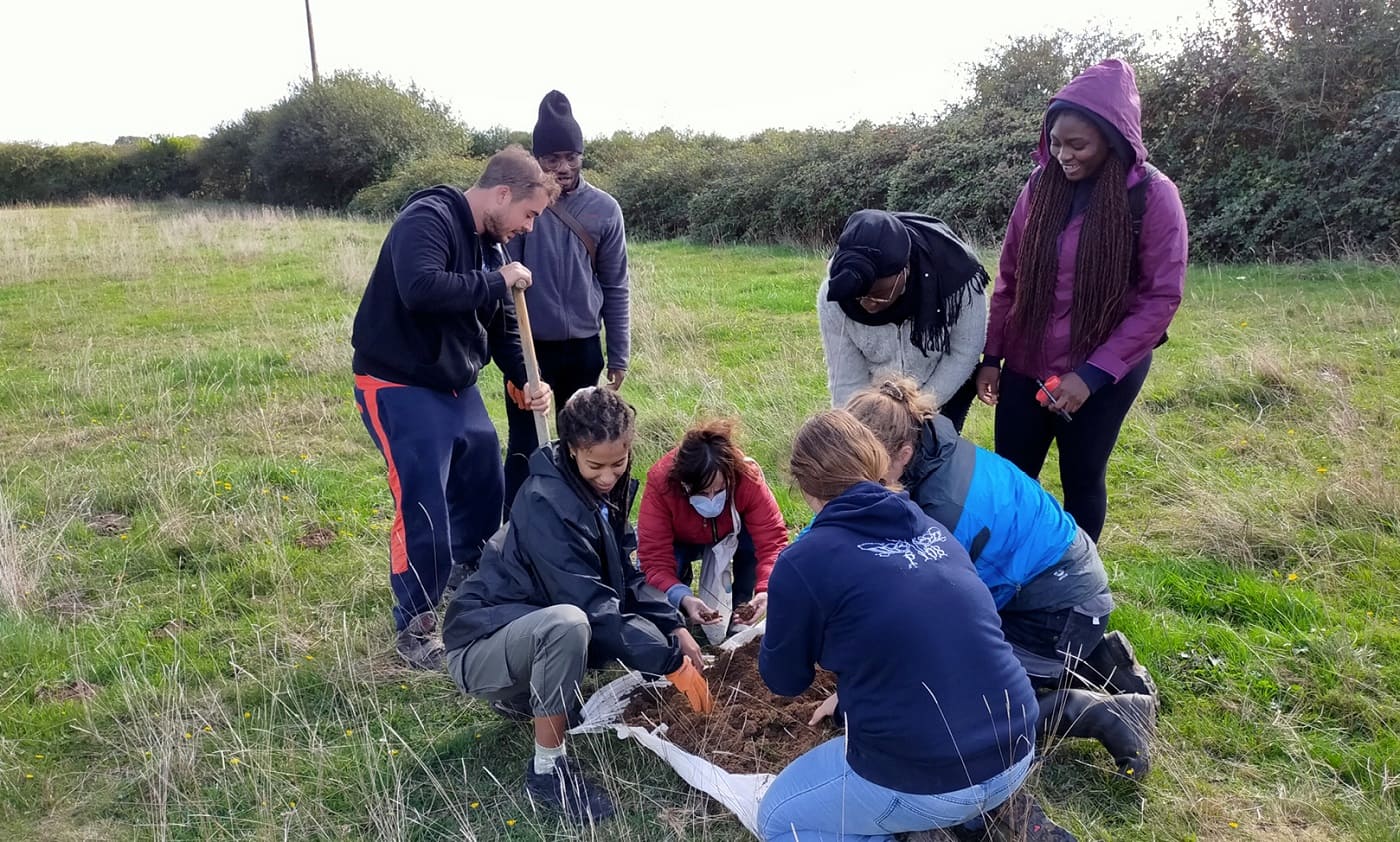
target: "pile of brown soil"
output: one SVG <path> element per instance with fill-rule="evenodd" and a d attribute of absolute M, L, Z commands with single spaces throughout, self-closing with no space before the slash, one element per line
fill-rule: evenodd
<path fill-rule="evenodd" d="M 759 644 L 756 640 L 732 652 L 723 653 L 705 672 L 714 700 L 714 712 L 706 716 L 692 711 L 683 696 L 669 685 L 656 689 L 644 689 L 636 694 L 624 713 L 625 723 L 651 729 L 662 723 L 667 724 L 666 738 L 674 744 L 733 773 L 778 773 L 795 758 L 840 733 L 830 718 L 815 727 L 807 724 L 815 708 L 836 689 L 835 676 L 819 669 L 813 685 L 802 696 L 791 698 L 772 695 L 760 677 L 757 664 Z"/>

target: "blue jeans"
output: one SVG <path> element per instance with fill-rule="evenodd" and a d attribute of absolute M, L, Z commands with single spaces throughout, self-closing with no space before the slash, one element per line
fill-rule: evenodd
<path fill-rule="evenodd" d="M 891 842 L 892 834 L 960 825 L 1002 804 L 1021 786 L 1030 771 L 1034 751 L 1002 773 L 982 783 L 954 792 L 929 795 L 908 794 L 869 782 L 850 769 L 845 758 L 845 737 L 836 737 L 802 755 L 780 773 L 761 800 L 758 817 L 759 831 L 764 842 Z"/>

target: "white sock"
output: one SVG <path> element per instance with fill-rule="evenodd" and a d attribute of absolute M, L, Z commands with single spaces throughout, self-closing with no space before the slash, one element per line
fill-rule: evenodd
<path fill-rule="evenodd" d="M 548 748 L 535 743 L 534 770 L 536 774 L 546 774 L 553 771 L 558 760 L 566 755 L 566 744 L 562 742 L 557 748 Z"/>

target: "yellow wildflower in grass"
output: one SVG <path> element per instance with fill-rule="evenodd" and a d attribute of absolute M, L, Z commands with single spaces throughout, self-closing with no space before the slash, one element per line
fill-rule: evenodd
<path fill-rule="evenodd" d="M 305 654 L 304 657 L 306 661 L 312 661 L 314 660 L 314 656 L 310 654 Z"/>
<path fill-rule="evenodd" d="M 43 754 L 35 754 L 34 757 L 37 760 L 41 760 L 45 759 L 45 755 Z"/>
<path fill-rule="evenodd" d="M 290 808 L 295 809 L 297 805 L 296 801 L 293 800 L 288 802 Z"/>
<path fill-rule="evenodd" d="M 344 732 L 346 736 L 352 736 L 354 732 L 353 733 L 353 729 L 346 728 Z"/>
<path fill-rule="evenodd" d="M 1230 821 L 1228 824 L 1231 829 L 1237 829 L 1239 826 L 1238 822 L 1234 821 Z"/>
<path fill-rule="evenodd" d="M 513 827 L 517 823 L 517 819 L 507 819 L 506 823 L 508 827 Z"/>
<path fill-rule="evenodd" d="M 1318 474 L 1325 474 L 1328 472 L 1328 468 L 1324 466 L 1320 466 L 1316 469 Z"/>
<path fill-rule="evenodd" d="M 244 719 L 250 719 L 252 715 L 250 711 L 245 711 L 243 715 Z"/>
<path fill-rule="evenodd" d="M 184 732 L 183 736 L 185 740 L 190 740 L 193 736 L 191 732 Z"/>
<path fill-rule="evenodd" d="M 396 756 L 400 753 L 398 749 L 389 749 L 389 752 L 388 752 L 390 756 Z"/>
<path fill-rule="evenodd" d="M 471 809 L 477 809 L 481 806 L 479 802 L 472 801 L 469 805 Z"/>
<path fill-rule="evenodd" d="M 1248 322 L 1243 320 L 1240 324 L 1241 329 L 1242 328 L 1247 328 L 1248 326 Z"/>
<path fill-rule="evenodd" d="M 31 773 L 26 773 L 24 777 L 28 780 L 32 780 L 35 776 Z"/>
<path fill-rule="evenodd" d="M 1290 572 L 1287 577 L 1287 580 L 1291 582 L 1298 580 L 1298 574 L 1295 572 Z"/>
<path fill-rule="evenodd" d="M 240 758 L 235 756 L 229 759 L 229 764 L 236 766 L 240 764 L 241 762 Z"/>
<path fill-rule="evenodd" d="M 202 731 L 209 733 L 213 731 L 212 726 L 205 724 L 207 725 L 203 726 Z"/>

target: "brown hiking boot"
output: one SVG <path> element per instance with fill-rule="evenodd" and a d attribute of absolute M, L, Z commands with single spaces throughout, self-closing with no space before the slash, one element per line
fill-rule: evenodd
<path fill-rule="evenodd" d="M 428 611 L 415 616 L 406 627 L 396 635 L 395 648 L 399 656 L 412 668 L 426 671 L 440 669 L 443 663 L 444 647 L 438 631 L 438 625 L 435 613 Z"/>
<path fill-rule="evenodd" d="M 985 839 L 997 842 L 1077 842 L 1076 837 L 1049 818 L 1033 796 L 1023 789 L 1013 794 L 1008 801 L 991 811 L 985 818 Z M 969 835 L 961 838 L 976 838 Z"/>

